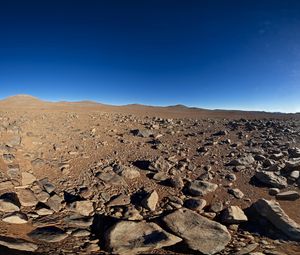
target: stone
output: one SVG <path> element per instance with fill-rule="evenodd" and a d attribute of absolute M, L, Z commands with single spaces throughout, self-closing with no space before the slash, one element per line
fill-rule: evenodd
<path fill-rule="evenodd" d="M 207 204 L 206 200 L 199 198 L 190 198 L 192 199 L 187 199 L 184 203 L 184 205 L 185 207 L 198 212 L 201 212 L 206 205 Z"/>
<path fill-rule="evenodd" d="M 36 177 L 32 174 L 27 172 L 22 172 L 22 185 L 25 186 L 30 185 L 34 182 L 36 181 Z"/>
<path fill-rule="evenodd" d="M 19 190 L 18 190 L 17 194 L 21 205 L 26 207 L 35 206 L 38 202 L 38 201 L 35 196 L 31 189 L 21 189 Z"/>
<path fill-rule="evenodd" d="M 67 216 L 62 220 L 67 224 L 73 226 L 84 228 L 90 227 L 93 223 L 93 217 L 84 216 L 76 214 L 74 214 L 72 215 Z"/>
<path fill-rule="evenodd" d="M 56 188 L 55 185 L 50 182 L 49 182 L 48 178 L 44 178 L 44 179 L 39 180 L 39 184 L 40 182 L 41 184 L 46 191 L 46 192 L 50 194 L 55 191 Z"/>
<path fill-rule="evenodd" d="M 287 187 L 287 180 L 285 177 L 276 175 L 272 172 L 262 171 L 260 171 L 255 174 L 255 177 L 262 183 L 272 187 L 282 189 Z"/>
<path fill-rule="evenodd" d="M 65 239 L 68 235 L 61 229 L 57 227 L 53 226 L 47 226 L 43 227 L 37 228 L 30 232 L 28 235 L 30 238 L 35 239 L 41 241 L 53 243 L 51 242 L 59 242 Z"/>
<path fill-rule="evenodd" d="M 58 212 L 62 209 L 62 205 L 63 199 L 59 196 L 56 194 L 53 195 L 48 199 L 46 204 L 50 207 L 53 211 Z"/>
<path fill-rule="evenodd" d="M 255 250 L 259 245 L 258 243 L 252 243 L 245 246 L 246 247 L 241 248 L 241 250 L 233 254 L 236 255 L 250 255 L 250 253 L 252 254 L 251 252 Z"/>
<path fill-rule="evenodd" d="M 244 197 L 244 193 L 238 189 L 237 188 L 235 189 L 230 189 L 229 188 L 228 193 L 234 196 L 235 198 L 240 199 Z"/>
<path fill-rule="evenodd" d="M 180 209 L 164 217 L 163 220 L 169 229 L 175 234 L 183 239 L 190 249 L 200 252 L 207 255 L 215 254 L 223 250 L 230 241 L 231 237 L 226 227 L 219 223 L 208 219 L 188 209 Z"/>
<path fill-rule="evenodd" d="M 130 255 L 130 254 L 145 253 L 154 249 L 157 249 L 168 246 L 171 246 L 181 241 L 182 239 L 163 230 L 161 227 L 154 223 L 139 222 L 127 221 L 122 221 L 117 223 L 111 228 L 105 234 L 108 247 L 113 254 Z"/>
<path fill-rule="evenodd" d="M 218 185 L 216 184 L 205 181 L 196 180 L 191 182 L 190 182 L 187 188 L 188 192 L 192 195 L 199 196 L 203 196 L 211 192 L 214 192 L 218 187 Z"/>
<path fill-rule="evenodd" d="M 37 245 L 22 239 L 20 239 L 9 237 L 0 236 L 0 245 L 7 247 L 7 248 L 16 250 L 32 252 L 36 251 L 38 248 L 38 246 Z"/>
<path fill-rule="evenodd" d="M 86 200 L 84 201 L 76 201 L 71 204 L 70 207 L 71 210 L 79 214 L 84 216 L 88 216 L 92 214 L 94 211 L 94 209 L 93 202 Z"/>
<path fill-rule="evenodd" d="M 175 176 L 169 179 L 170 186 L 174 188 L 181 189 L 184 187 L 184 183 L 181 177 L 179 176 Z"/>
<path fill-rule="evenodd" d="M 255 160 L 252 155 L 247 155 L 243 156 L 237 159 L 235 159 L 229 162 L 229 165 L 234 166 L 247 166 L 252 164 L 256 161 Z"/>
<path fill-rule="evenodd" d="M 12 212 L 14 213 L 7 214 L 3 216 L 2 221 L 13 224 L 24 224 L 28 222 L 28 218 L 26 214 L 19 212 Z"/>
<path fill-rule="evenodd" d="M 158 194 L 155 190 L 153 191 L 149 194 L 148 193 L 147 197 L 142 200 L 142 206 L 151 211 L 155 211 L 158 201 L 159 197 L 158 198 Z"/>
<path fill-rule="evenodd" d="M 290 175 L 290 177 L 296 180 L 299 179 L 300 175 L 300 171 L 292 171 Z"/>
<path fill-rule="evenodd" d="M 123 194 L 121 194 L 114 197 L 109 201 L 107 205 L 110 207 L 115 206 L 122 206 L 130 204 L 131 198 L 130 200 L 130 196 Z"/>
<path fill-rule="evenodd" d="M 155 134 L 154 133 L 152 130 L 144 130 L 134 129 L 136 130 L 131 130 L 131 132 L 134 136 L 146 138 L 151 137 Z"/>
<path fill-rule="evenodd" d="M 121 176 L 127 179 L 135 179 L 140 177 L 140 172 L 136 169 L 129 167 L 124 167 L 124 169 L 120 172 L 120 176 Z"/>
<path fill-rule="evenodd" d="M 72 232 L 72 236 L 79 237 L 85 237 L 90 236 L 91 233 L 87 230 L 83 229 L 78 229 Z"/>
<path fill-rule="evenodd" d="M 223 210 L 223 203 L 220 201 L 215 201 L 217 202 L 212 202 L 212 203 L 209 208 L 211 212 L 218 213 Z"/>
<path fill-rule="evenodd" d="M 279 192 L 280 194 L 280 189 L 276 188 L 270 188 L 269 190 L 269 194 L 272 196 L 274 196 L 278 194 Z"/>
<path fill-rule="evenodd" d="M 229 175 L 228 173 L 225 177 L 228 181 L 232 181 L 230 182 L 236 181 L 237 178 L 235 174 L 231 173 Z"/>
<path fill-rule="evenodd" d="M 226 223 L 227 224 L 237 224 L 248 221 L 248 220 L 247 216 L 246 216 L 241 208 L 237 206 L 230 206 L 223 211 L 222 216 L 222 222 Z"/>
<path fill-rule="evenodd" d="M 3 181 L 1 182 L 0 183 L 0 191 L 6 190 L 10 190 L 14 188 L 14 186 L 12 182 L 10 181 Z"/>
<path fill-rule="evenodd" d="M 53 210 L 46 208 L 39 208 L 41 209 L 37 209 L 36 212 L 38 215 L 43 216 L 47 215 L 51 215 L 55 212 Z"/>
<path fill-rule="evenodd" d="M 293 201 L 299 199 L 300 197 L 299 193 L 296 191 L 286 191 L 284 192 L 279 193 L 276 195 L 276 199 L 281 200 L 286 200 Z"/>
<path fill-rule="evenodd" d="M 290 240 L 299 241 L 300 241 L 300 225 L 298 224 L 290 218 L 289 217 L 283 210 L 280 206 L 279 203 L 273 200 L 260 199 L 254 203 L 253 206 L 259 215 L 263 216 L 265 218 L 270 222 L 280 231 L 286 235 Z"/>
<path fill-rule="evenodd" d="M 19 211 L 20 209 L 16 202 L 12 200 L 4 198 L 1 198 L 0 201 L 0 211 L 3 212 L 7 213 Z"/>

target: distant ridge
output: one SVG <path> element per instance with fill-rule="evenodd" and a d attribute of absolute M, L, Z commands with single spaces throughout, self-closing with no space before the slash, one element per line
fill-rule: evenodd
<path fill-rule="evenodd" d="M 205 117 L 240 118 L 285 118 L 283 119 L 295 118 L 299 119 L 300 113 L 285 113 L 258 111 L 229 110 L 215 109 L 210 109 L 191 107 L 181 104 L 166 106 L 155 106 L 138 104 L 116 105 L 109 105 L 89 100 L 77 101 L 67 101 L 49 102 L 30 95 L 21 94 L 19 95 L 11 96 L 4 99 L 0 100 L 0 110 L 3 109 L 11 108 L 19 110 L 26 109 L 31 109 L 35 110 L 44 109 L 69 110 L 102 111 L 108 111 L 145 114 L 160 115 L 178 115 L 185 117 L 189 116 L 200 117 Z"/>

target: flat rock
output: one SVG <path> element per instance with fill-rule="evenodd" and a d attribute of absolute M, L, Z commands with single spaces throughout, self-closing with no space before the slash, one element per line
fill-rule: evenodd
<path fill-rule="evenodd" d="M 189 193 L 196 196 L 203 196 L 211 192 L 214 192 L 218 187 L 218 185 L 216 184 L 205 181 L 196 180 L 191 182 L 190 182 L 187 188 Z"/>
<path fill-rule="evenodd" d="M 236 188 L 234 189 L 230 189 L 229 188 L 228 193 L 233 195 L 235 198 L 240 199 L 244 197 L 244 193 L 240 190 Z"/>
<path fill-rule="evenodd" d="M 129 195 L 121 194 L 114 197 L 109 201 L 107 205 L 111 207 L 114 206 L 122 206 L 130 204 L 130 202 L 131 200 Z"/>
<path fill-rule="evenodd" d="M 0 183 L 0 191 L 5 190 L 9 190 L 14 188 L 14 186 L 12 182 L 10 181 L 3 181 L 1 182 Z"/>
<path fill-rule="evenodd" d="M 11 249 L 23 251 L 33 252 L 37 250 L 38 248 L 38 246 L 37 245 L 22 239 L 13 238 L 9 237 L 0 236 L 0 245 L 4 246 Z"/>
<path fill-rule="evenodd" d="M 106 239 L 108 248 L 112 251 L 113 254 L 119 254 L 123 255 L 130 254 L 134 254 L 142 252 L 144 253 L 152 250 L 161 248 L 167 246 L 171 246 L 181 241 L 182 239 L 163 230 L 161 227 L 154 223 L 139 222 L 125 221 L 121 221 L 113 226 L 106 234 Z"/>
<path fill-rule="evenodd" d="M 3 216 L 2 221 L 13 224 L 24 224 L 28 222 L 28 218 L 26 214 L 19 212 L 12 212 L 14 213 L 10 213 Z"/>
<path fill-rule="evenodd" d="M 75 212 L 79 214 L 84 216 L 88 216 L 92 214 L 94 211 L 93 203 L 90 201 L 86 200 L 84 201 L 78 201 L 74 202 L 70 205 L 70 209 Z"/>
<path fill-rule="evenodd" d="M 285 191 L 287 192 L 283 192 L 276 194 L 276 199 L 281 200 L 288 200 L 293 201 L 299 199 L 300 197 L 299 193 L 296 191 Z"/>
<path fill-rule="evenodd" d="M 255 161 L 255 160 L 252 155 L 247 155 L 243 156 L 237 159 L 235 159 L 229 162 L 229 165 L 236 166 L 245 166 L 253 164 Z"/>
<path fill-rule="evenodd" d="M 32 174 L 27 172 L 22 172 L 22 184 L 23 186 L 30 185 L 34 182 L 36 181 L 36 177 Z"/>
<path fill-rule="evenodd" d="M 59 196 L 56 194 L 52 195 L 47 201 L 47 204 L 53 211 L 58 212 L 61 210 L 62 206 L 63 199 Z"/>
<path fill-rule="evenodd" d="M 290 218 L 289 217 L 283 210 L 280 206 L 279 203 L 273 200 L 260 199 L 252 205 L 256 209 L 257 213 L 264 217 L 274 225 L 278 230 L 282 232 L 291 240 L 300 241 L 300 225 L 298 224 Z"/>
<path fill-rule="evenodd" d="M 262 171 L 255 173 L 255 177 L 262 183 L 272 187 L 282 189 L 287 187 L 288 186 L 286 177 L 280 176 L 279 176 L 273 173 L 273 172 Z"/>
<path fill-rule="evenodd" d="M 19 189 L 17 193 L 19 200 L 22 206 L 35 206 L 38 202 L 38 201 L 34 194 L 32 190 L 28 189 Z"/>
<path fill-rule="evenodd" d="M 246 216 L 241 208 L 237 206 L 230 206 L 223 211 L 222 216 L 222 222 L 229 224 L 237 224 L 248 221 L 248 220 L 247 216 Z"/>
<path fill-rule="evenodd" d="M 1 198 L 0 201 L 0 211 L 3 212 L 8 213 L 18 211 L 20 210 L 19 206 L 13 201 L 12 201 L 8 199 Z"/>
<path fill-rule="evenodd" d="M 53 226 L 45 226 L 47 227 L 43 227 L 37 228 L 29 233 L 28 236 L 33 239 L 40 240 L 38 241 L 51 242 L 49 243 L 55 242 L 59 242 L 65 239 L 68 235 L 61 229 L 57 227 Z"/>
<path fill-rule="evenodd" d="M 219 223 L 208 219 L 190 210 L 186 209 L 180 209 L 164 217 L 163 220 L 171 231 L 182 238 L 187 245 L 191 249 L 208 255 L 217 253 L 223 250 L 230 241 L 231 237 L 226 227 Z"/>

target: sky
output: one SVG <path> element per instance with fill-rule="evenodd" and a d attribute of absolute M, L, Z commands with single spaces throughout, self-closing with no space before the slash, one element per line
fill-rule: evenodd
<path fill-rule="evenodd" d="M 42 0 L 0 0 L 0 98 L 18 94 L 29 94 L 47 100 L 93 100 L 105 103 L 118 105 L 136 103 L 151 105 L 168 105 L 183 104 L 189 106 L 214 109 L 231 109 L 300 112 L 300 0 L 282 0 L 150 0 Z"/>

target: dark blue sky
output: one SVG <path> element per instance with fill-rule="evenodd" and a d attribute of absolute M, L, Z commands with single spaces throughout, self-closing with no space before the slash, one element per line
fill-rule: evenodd
<path fill-rule="evenodd" d="M 150 0 L 125 1 L 101 0 L 36 0 L 1 0 L 0 5 L 0 97 L 23 93 L 30 94 L 49 100 L 75 100 L 88 99 L 115 104 L 139 103 L 158 105 L 182 104 L 209 108 L 246 109 L 276 111 L 300 111 L 300 1 L 278 0 L 229 0 L 223 1 L 205 0 Z"/>

